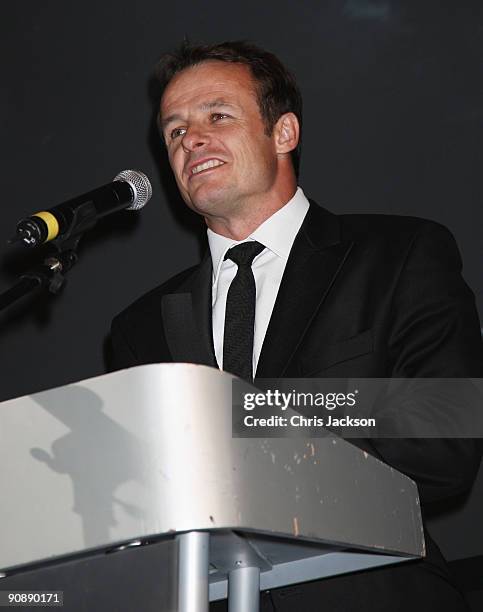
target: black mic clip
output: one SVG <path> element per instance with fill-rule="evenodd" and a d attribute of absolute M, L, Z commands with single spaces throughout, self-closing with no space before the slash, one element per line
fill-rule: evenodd
<path fill-rule="evenodd" d="M 61 250 L 62 245 L 69 244 L 72 237 L 75 249 L 84 232 L 94 227 L 97 222 L 97 212 L 93 201 L 89 201 L 83 203 L 80 205 L 73 208 L 72 213 L 72 217 L 66 230 L 51 242 L 60 250 Z"/>

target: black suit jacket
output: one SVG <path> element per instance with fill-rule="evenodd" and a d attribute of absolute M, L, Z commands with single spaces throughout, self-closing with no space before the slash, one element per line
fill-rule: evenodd
<path fill-rule="evenodd" d="M 459 378 L 483 376 L 483 352 L 473 294 L 462 278 L 460 256 L 452 235 L 441 225 L 418 218 L 377 215 L 335 215 L 312 203 L 291 250 L 259 359 L 256 378 L 299 377 Z M 216 366 L 212 337 L 211 310 L 212 259 L 208 254 L 200 264 L 179 274 L 141 298 L 115 318 L 112 325 L 113 369 L 155 362 L 190 362 Z M 470 487 L 479 466 L 480 450 L 473 440 L 379 440 L 357 440 L 358 445 L 417 480 L 424 505 L 464 492 Z"/>

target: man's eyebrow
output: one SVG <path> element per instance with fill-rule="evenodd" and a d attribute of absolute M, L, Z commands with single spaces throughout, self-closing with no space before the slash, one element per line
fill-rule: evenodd
<path fill-rule="evenodd" d="M 236 105 L 233 104 L 222 99 L 216 99 L 216 100 L 204 102 L 200 104 L 197 108 L 202 111 L 207 111 L 212 110 L 218 108 L 226 107 L 231 108 L 236 108 Z M 169 123 L 183 119 L 182 115 L 178 113 L 174 113 L 164 118 L 158 117 L 158 126 L 164 130 Z"/>
<path fill-rule="evenodd" d="M 198 108 L 201 110 L 211 110 L 214 108 L 224 107 L 235 108 L 235 105 L 222 99 L 217 99 L 212 101 L 211 101 L 200 104 Z"/>
<path fill-rule="evenodd" d="M 158 115 L 158 127 L 162 130 L 170 123 L 181 119 L 182 118 L 180 114 L 174 113 L 165 118 L 161 119 L 161 115 Z"/>

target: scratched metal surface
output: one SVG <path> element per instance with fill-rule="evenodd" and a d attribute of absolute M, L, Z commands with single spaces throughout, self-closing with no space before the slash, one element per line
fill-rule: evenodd
<path fill-rule="evenodd" d="M 138 538 L 197 529 L 232 529 L 306 539 L 333 546 L 416 556 L 425 553 L 416 485 L 409 479 L 341 439 L 233 439 L 231 433 L 231 376 L 205 366 L 166 364 L 134 368 L 0 404 L 0 541 L 0 568 L 13 568 L 106 548 Z"/>

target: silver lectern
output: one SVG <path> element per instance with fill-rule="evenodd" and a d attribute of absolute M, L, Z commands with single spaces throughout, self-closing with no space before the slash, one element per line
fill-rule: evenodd
<path fill-rule="evenodd" d="M 256 612 L 260 590 L 398 562 L 424 555 L 424 540 L 416 485 L 408 478 L 334 435 L 319 439 L 287 438 L 232 438 L 232 377 L 215 369 L 197 365 L 167 364 L 137 367 L 0 404 L 0 572 L 4 577 L 46 564 L 63 563 L 81 556 L 102 554 L 149 543 L 164 547 L 164 564 L 159 570 L 164 592 L 159 611 L 206 612 L 210 601 L 228 597 L 230 612 Z"/>

